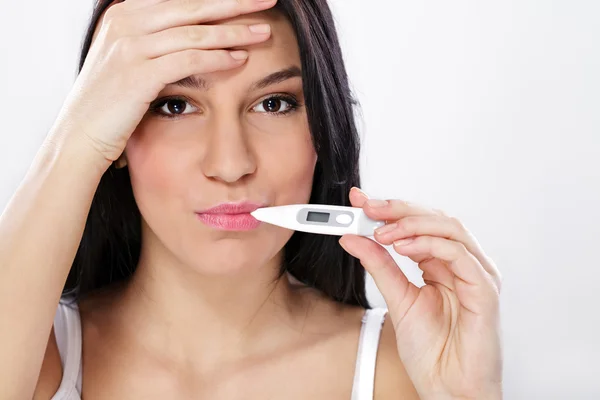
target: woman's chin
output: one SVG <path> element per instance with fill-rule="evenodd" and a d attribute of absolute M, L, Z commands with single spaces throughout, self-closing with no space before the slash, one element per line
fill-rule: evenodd
<path fill-rule="evenodd" d="M 224 248 L 219 251 L 212 251 L 208 254 L 204 252 L 194 254 L 191 264 L 193 270 L 203 275 L 214 276 L 223 276 L 242 275 L 260 273 L 271 264 L 278 258 L 273 255 L 269 256 L 267 250 L 262 251 L 258 248 L 242 250 L 239 247 L 235 248 Z M 275 264 L 280 266 L 280 260 Z"/>

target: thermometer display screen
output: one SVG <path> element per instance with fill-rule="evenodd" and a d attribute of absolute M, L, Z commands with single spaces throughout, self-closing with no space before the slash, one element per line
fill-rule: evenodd
<path fill-rule="evenodd" d="M 329 220 L 330 213 L 314 212 L 310 212 L 310 210 L 307 214 L 307 221 L 314 222 L 320 222 L 327 223 Z"/>

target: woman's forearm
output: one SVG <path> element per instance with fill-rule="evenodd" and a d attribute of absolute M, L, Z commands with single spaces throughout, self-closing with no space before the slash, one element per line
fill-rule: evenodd
<path fill-rule="evenodd" d="M 41 366 L 57 305 L 67 276 L 81 239 L 93 197 L 102 175 L 109 164 L 83 140 L 64 132 L 50 134 L 36 156 L 27 174 L 0 217 L 0 393 L 2 398 L 11 398 L 10 394 L 16 394 L 28 387 L 35 387 L 35 380 Z"/>

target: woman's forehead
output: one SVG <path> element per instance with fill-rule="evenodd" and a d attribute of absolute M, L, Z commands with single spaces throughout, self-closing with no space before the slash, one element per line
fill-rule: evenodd
<path fill-rule="evenodd" d="M 271 37 L 266 41 L 255 45 L 235 47 L 239 49 L 251 50 L 255 48 L 267 48 L 271 51 L 284 52 L 299 57 L 297 40 L 291 24 L 281 13 L 275 10 L 267 10 L 265 11 L 243 15 L 229 19 L 212 23 L 213 24 L 231 25 L 240 24 L 248 25 L 257 24 L 269 24 L 271 28 Z"/>
<path fill-rule="evenodd" d="M 224 20 L 213 21 L 198 25 L 234 25 L 241 24 L 245 25 L 260 24 L 269 24 L 272 32 L 271 37 L 268 41 L 256 45 L 235 47 L 234 49 L 238 49 L 251 50 L 257 47 L 268 48 L 272 51 L 285 52 L 292 56 L 292 58 L 299 58 L 297 41 L 292 26 L 282 13 L 275 9 L 272 9 L 254 13 L 245 14 Z M 105 11 L 99 20 L 92 38 L 92 44 L 96 38 L 101 25 Z"/>

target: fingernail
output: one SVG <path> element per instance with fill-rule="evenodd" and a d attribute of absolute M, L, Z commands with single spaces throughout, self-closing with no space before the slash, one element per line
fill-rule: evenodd
<path fill-rule="evenodd" d="M 231 57 L 237 60 L 244 60 L 248 58 L 248 52 L 244 50 L 237 50 L 235 51 L 231 51 L 230 53 Z"/>
<path fill-rule="evenodd" d="M 249 30 L 254 33 L 261 34 L 265 34 L 269 33 L 271 29 L 269 24 L 254 24 L 256 25 L 251 25 L 249 26 Z"/>
<path fill-rule="evenodd" d="M 392 245 L 400 247 L 405 246 L 413 242 L 414 242 L 415 239 L 413 238 L 407 238 L 409 239 L 404 239 L 395 241 Z"/>
<path fill-rule="evenodd" d="M 379 235 L 381 235 L 392 231 L 397 228 L 398 224 L 396 223 L 392 223 L 383 226 L 375 230 L 375 233 Z"/>
<path fill-rule="evenodd" d="M 388 201 L 385 200 L 371 199 L 367 201 L 367 203 L 370 207 L 377 208 L 383 207 L 387 205 L 388 205 Z"/>
<path fill-rule="evenodd" d="M 362 196 L 366 199 L 370 198 L 369 197 L 365 192 L 357 187 L 354 186 L 350 189 L 356 191 Z"/>

